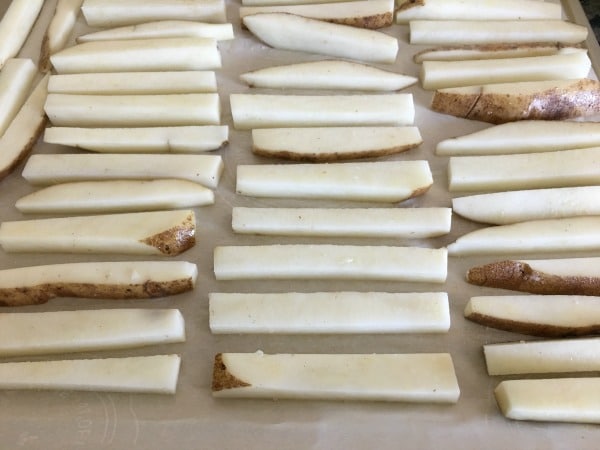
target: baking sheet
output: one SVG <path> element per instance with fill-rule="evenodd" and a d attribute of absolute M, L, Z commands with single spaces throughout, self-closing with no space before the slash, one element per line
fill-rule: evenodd
<path fill-rule="evenodd" d="M 503 291 L 470 286 L 463 280 L 467 267 L 496 259 L 492 257 L 450 258 L 448 280 L 444 285 L 353 281 L 254 281 L 216 282 L 212 270 L 212 252 L 216 245 L 249 245 L 273 243 L 339 243 L 441 247 L 479 226 L 455 216 L 450 235 L 430 240 L 297 238 L 238 236 L 231 232 L 231 206 L 338 206 L 359 207 L 379 205 L 320 201 L 254 199 L 235 195 L 235 165 L 275 162 L 250 154 L 250 133 L 233 130 L 228 98 L 231 92 L 271 92 L 245 87 L 237 77 L 242 72 L 278 64 L 323 59 L 313 55 L 268 49 L 238 27 L 238 1 L 228 0 L 227 17 L 235 26 L 236 40 L 219 43 L 224 66 L 218 73 L 223 123 L 230 125 L 230 145 L 217 152 L 224 157 L 225 170 L 217 191 L 215 205 L 196 209 L 198 226 L 198 245 L 177 258 L 197 263 L 200 271 L 195 292 L 163 299 L 117 302 L 59 298 L 47 304 L 3 311 L 41 311 L 115 307 L 180 308 L 186 320 L 187 343 L 130 350 L 51 356 L 55 358 L 97 357 L 176 353 L 183 355 L 177 394 L 173 396 L 100 393 L 8 391 L 0 392 L 0 448 L 63 449 L 67 448 L 220 449 L 305 449 L 472 448 L 505 449 L 516 445 L 521 448 L 597 448 L 597 428 L 591 425 L 526 423 L 504 420 L 491 393 L 501 378 L 487 376 L 481 348 L 483 344 L 528 339 L 521 335 L 486 328 L 464 320 L 463 308 L 471 295 L 499 294 Z M 259 350 L 269 353 L 279 352 L 358 353 L 451 352 L 462 393 L 457 405 L 424 405 L 403 403 L 242 400 L 214 400 L 210 392 L 213 357 L 216 352 L 242 352 Z M 441 290 L 449 292 L 452 326 L 448 334 L 315 336 L 240 335 L 212 336 L 208 327 L 208 292 L 232 292 L 334 291 L 343 290 L 403 292 Z M 434 156 L 435 145 L 442 139 L 479 130 L 490 125 L 437 114 L 427 109 L 432 94 L 414 86 L 403 91 L 414 93 L 417 123 L 426 142 L 419 148 L 387 159 L 429 159 L 435 184 L 425 196 L 397 205 L 401 207 L 449 206 L 451 197 L 447 190 L 446 159 Z M 0 268 L 46 263 L 146 259 L 121 255 L 7 254 L 0 252 Z M 34 190 L 21 177 L 22 165 L 0 183 L 0 211 L 2 220 L 18 220 L 26 218 L 13 207 L 17 198 Z M 396 25 L 384 31 L 399 38 L 401 47 L 396 65 L 386 68 L 416 76 L 419 68 L 410 60 L 418 48 L 408 45 L 408 27 Z M 21 55 L 37 60 L 41 37 L 51 17 L 55 1 L 48 1 Z M 564 9 L 579 22 L 586 20 L 577 1 L 567 1 Z M 74 149 L 38 143 L 34 152 L 70 152 Z M 596 62 L 600 61 L 596 42 L 591 52 Z M 81 16 L 76 32 L 80 33 L 86 28 Z M 3 0 L 0 4 L 4 10 L 9 2 Z M 25 358 L 6 358 L 12 362 Z"/>

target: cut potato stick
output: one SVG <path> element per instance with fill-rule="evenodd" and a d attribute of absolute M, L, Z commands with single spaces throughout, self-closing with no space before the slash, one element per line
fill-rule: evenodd
<path fill-rule="evenodd" d="M 308 4 L 323 3 L 324 0 L 242 0 L 241 4 L 245 6 L 258 6 L 281 5 L 285 5 Z M 328 0 L 327 3 L 340 2 L 345 2 L 349 0 Z"/>
<path fill-rule="evenodd" d="M 498 385 L 494 392 L 499 407 L 504 415 L 509 419 L 518 420 L 585 423 L 600 423 L 600 378 L 588 378 L 533 379 L 519 380 L 505 380 Z"/>
<path fill-rule="evenodd" d="M 600 258 L 576 258 L 541 260 L 504 260 L 470 268 L 467 273 L 466 278 L 468 282 L 477 285 L 541 294 L 560 295 L 585 295 L 600 296 L 600 276 L 597 271 L 600 263 Z"/>
<path fill-rule="evenodd" d="M 219 149 L 228 142 L 228 126 L 191 126 L 169 127 L 131 128 L 85 128 L 63 127 L 49 127 L 45 129 L 44 141 L 48 143 L 70 146 L 103 153 L 196 153 Z"/>
<path fill-rule="evenodd" d="M 326 22 L 285 13 L 264 13 L 245 17 L 242 22 L 256 37 L 271 47 L 287 50 L 308 52 L 375 63 L 385 63 L 390 64 L 394 62 L 399 48 L 397 39 L 381 32 Z"/>
<path fill-rule="evenodd" d="M 483 121 L 495 124 L 521 120 L 561 120 L 593 115 L 600 113 L 600 84 L 597 80 L 589 79 L 537 81 L 491 84 L 476 86 L 441 89 L 435 92 L 432 102 L 431 108 L 435 111 L 464 118 Z"/>
<path fill-rule="evenodd" d="M 232 228 L 235 233 L 275 235 L 374 237 L 426 238 L 448 234 L 451 226 L 451 208 L 357 208 L 339 209 L 311 208 L 254 208 L 234 207 L 232 213 Z"/>
<path fill-rule="evenodd" d="M 39 61 L 38 65 L 41 72 L 47 72 L 51 69 L 50 56 L 65 47 L 70 36 L 74 28 L 83 0 L 57 0 L 55 11 L 48 27 L 42 41 Z"/>
<path fill-rule="evenodd" d="M 484 21 L 450 20 L 437 21 L 421 20 L 412 20 L 410 24 L 410 43 L 420 45 L 447 45 L 502 44 L 528 43 L 533 42 L 545 43 L 578 44 L 586 40 L 588 32 L 587 27 L 560 20 L 517 20 L 513 21 L 497 20 Z M 548 5 L 551 3 L 536 1 L 535 3 Z M 476 10 L 479 5 L 470 5 Z M 519 8 L 515 12 L 519 13 L 523 10 Z M 553 6 L 561 6 L 557 4 Z"/>
<path fill-rule="evenodd" d="M 76 391 L 117 392 L 138 393 L 175 394 L 181 358 L 177 355 L 158 355 L 118 358 L 71 360 L 9 362 L 0 364 L 0 389 L 70 390 Z"/>
<path fill-rule="evenodd" d="M 268 355 L 258 352 L 254 353 L 229 353 L 217 354 L 215 358 L 212 389 L 214 397 L 233 398 L 362 400 L 415 402 L 456 403 L 460 393 L 451 357 L 447 354 L 280 354 Z"/>
<path fill-rule="evenodd" d="M 264 6 L 244 6 L 240 7 L 239 14 L 242 20 L 247 16 L 262 13 L 286 13 L 314 19 L 324 20 L 324 21 L 363 28 L 374 29 L 386 27 L 392 25 L 394 20 L 394 0 L 354 0 L 354 1 L 313 4 Z"/>
<path fill-rule="evenodd" d="M 34 79 L 37 74 L 37 70 L 32 60 L 24 58 L 12 58 L 7 60 L 4 66 L 0 72 L 0 136 L 2 136 L 25 102 L 31 91 Z"/>
<path fill-rule="evenodd" d="M 37 252 L 50 253 L 54 252 L 75 253 L 108 253 L 176 256 L 195 245 L 195 216 L 192 210 L 165 211 L 71 217 L 3 222 L 0 226 L 0 245 L 7 252 Z"/>
<path fill-rule="evenodd" d="M 354 62 L 338 60 L 325 60 L 271 67 L 241 74 L 240 78 L 252 87 L 283 88 L 312 89 L 357 90 L 378 91 L 390 91 L 399 90 L 418 82 L 417 78 L 384 70 L 374 67 Z"/>
<path fill-rule="evenodd" d="M 388 155 L 402 152 L 418 146 L 423 142 L 418 127 L 335 127 L 252 129 L 252 136 L 253 144 L 252 151 L 257 155 L 287 159 L 298 161 L 319 162 L 371 157 Z"/>
<path fill-rule="evenodd" d="M 413 125 L 415 112 L 412 94 L 362 95 L 279 95 L 257 94 L 230 94 L 231 109 L 235 128 L 241 130 L 260 128 L 339 126 L 394 126 Z"/>
<path fill-rule="evenodd" d="M 562 51 L 575 51 L 580 49 L 576 47 L 570 47 L 554 43 L 517 43 L 513 44 L 480 44 L 449 46 L 445 46 L 426 49 L 416 53 L 413 57 L 413 61 L 418 64 L 427 61 L 456 61 L 509 58 L 544 56 L 554 55 Z"/>
<path fill-rule="evenodd" d="M 600 180 L 600 168 L 596 163 L 600 157 L 600 147 L 540 153 L 517 154 L 513 155 L 469 156 L 459 156 L 451 157 L 448 165 L 449 191 L 501 190 L 584 186 L 598 184 Z"/>
<path fill-rule="evenodd" d="M 391 202 L 399 202 L 425 193 L 433 183 L 432 175 L 427 161 L 399 161 L 352 163 L 333 163 L 325 165 L 304 164 L 284 165 L 238 165 L 236 192 L 242 195 L 261 197 L 304 198 Z"/>
<path fill-rule="evenodd" d="M 0 313 L 3 326 L 1 330 L 0 355 L 5 356 L 33 355 L 119 349 L 180 342 L 185 342 L 184 319 L 178 309 L 107 309 L 101 310 L 55 311 L 33 313 Z"/>
<path fill-rule="evenodd" d="M 184 37 L 211 38 L 218 41 L 223 40 L 230 40 L 234 38 L 234 34 L 232 24 L 228 23 L 218 23 L 220 24 L 193 22 L 186 20 L 162 20 L 129 26 L 107 29 L 82 35 L 77 38 L 77 43 L 96 41 L 126 40 L 139 39 L 171 38 Z"/>
<path fill-rule="evenodd" d="M 214 270 L 217 280 L 252 279 L 330 279 L 383 280 L 444 283 L 447 273 L 447 253 L 445 249 L 435 249 L 412 247 L 327 245 L 265 245 L 261 246 L 230 246 L 216 247 L 214 253 Z"/>
<path fill-rule="evenodd" d="M 434 333 L 447 332 L 450 326 L 450 319 L 447 293 L 384 293 L 336 292 L 330 293 L 321 292 L 315 293 L 236 294 L 209 293 L 210 328 L 213 333 L 284 333 Z"/>
<path fill-rule="evenodd" d="M 136 71 L 148 72 L 190 70 L 213 70 L 221 67 L 221 59 L 215 40 L 210 38 L 163 38 L 159 39 L 124 40 L 88 42 L 69 47 L 54 54 L 50 57 L 52 64 L 58 74 L 81 73 L 129 72 Z"/>
<path fill-rule="evenodd" d="M 489 375 L 508 375 L 519 374 L 542 373 L 586 372 L 600 370 L 600 338 L 589 338 L 587 339 L 579 339 L 527 342 L 518 342 L 503 344 L 492 344 L 483 346 L 487 369 Z"/>
<path fill-rule="evenodd" d="M 31 156 L 25 165 L 22 175 L 29 182 L 33 184 L 53 184 L 76 181 L 96 181 L 122 179 L 139 180 L 146 180 L 172 178 L 189 180 L 210 188 L 215 188 L 218 184 L 223 168 L 222 156 L 216 155 L 145 154 L 37 154 Z"/>
<path fill-rule="evenodd" d="M 226 21 L 224 0 L 129 0 L 125 2 L 118 0 L 84 0 L 82 11 L 88 25 L 92 27 L 112 27 L 126 25 L 133 25 L 158 20 L 184 20 L 217 23 L 221 23 Z"/>
<path fill-rule="evenodd" d="M 44 4 L 44 0 L 12 0 L 6 9 L 0 21 L 0 69 L 11 58 L 17 56 L 26 40 Z"/>
<path fill-rule="evenodd" d="M 56 126 L 81 127 L 140 127 L 163 126 L 215 125 L 220 124 L 220 102 L 218 93 L 147 95 L 96 95 L 74 94 L 57 94 L 49 93 L 44 108 L 51 123 Z"/>
<path fill-rule="evenodd" d="M 472 297 L 466 306 L 464 315 L 468 319 L 482 325 L 513 332 L 543 337 L 561 337 L 590 335 L 597 334 L 600 330 L 600 297 L 581 296 L 545 295 L 518 295 L 514 296 L 490 296 Z"/>
<path fill-rule="evenodd" d="M 600 217 L 596 216 L 590 217 L 582 217 L 555 219 L 538 220 L 484 228 L 468 233 L 457 239 L 455 243 L 449 245 L 448 250 L 451 255 L 457 256 L 479 254 L 499 254 L 533 252 L 539 252 L 592 251 L 600 249 Z"/>
<path fill-rule="evenodd" d="M 150 94 L 177 94 L 218 92 L 215 71 L 178 71 L 176 72 L 128 72 L 54 75 L 50 76 L 48 88 L 49 93 L 76 94 L 115 95 Z"/>
<path fill-rule="evenodd" d="M 129 299 L 152 298 L 174 295 L 192 290 L 195 285 L 198 271 L 196 265 L 185 261 L 127 261 L 125 262 L 94 262 L 53 264 L 0 270 L 0 305 L 5 306 L 19 306 L 45 303 L 53 298 L 64 297 L 111 299 Z M 37 345 L 45 345 L 41 341 Z M 28 328 L 29 333 L 33 330 Z"/>
<path fill-rule="evenodd" d="M 18 210 L 24 213 L 57 213 L 61 214 L 78 213 L 93 213 L 147 211 L 165 209 L 186 208 L 214 204 L 214 194 L 212 190 L 190 181 L 177 179 L 166 179 L 145 181 L 141 180 L 121 180 L 76 182 L 53 185 L 19 198 L 15 205 Z"/>
<path fill-rule="evenodd" d="M 420 76 L 422 87 L 427 90 L 451 87 L 468 86 L 484 83 L 497 83 L 584 78 L 589 74 L 591 67 L 591 62 L 586 52 L 580 51 L 547 56 L 461 61 L 423 61 Z"/>

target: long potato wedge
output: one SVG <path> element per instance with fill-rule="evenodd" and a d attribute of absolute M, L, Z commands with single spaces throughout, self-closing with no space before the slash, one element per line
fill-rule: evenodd
<path fill-rule="evenodd" d="M 57 0 L 55 11 L 53 16 L 44 36 L 42 41 L 38 66 L 40 71 L 47 72 L 51 69 L 50 56 L 65 47 L 71 34 L 72 34 L 83 0 Z"/>
<path fill-rule="evenodd" d="M 12 0 L 5 11 L 0 22 L 0 69 L 11 58 L 17 56 L 25 42 L 44 4 L 44 0 Z"/>
<path fill-rule="evenodd" d="M 575 46 L 569 46 L 557 43 L 522 43 L 508 44 L 504 43 L 494 44 L 448 45 L 444 45 L 419 51 L 413 55 L 413 62 L 420 64 L 425 61 L 458 61 L 492 59 L 511 58 L 555 55 L 562 51 L 574 51 L 579 49 Z"/>
<path fill-rule="evenodd" d="M 6 252 L 79 253 L 107 253 L 176 256 L 195 245 L 195 216 L 193 210 L 166 211 L 67 217 L 13 221 L 5 221 L 0 224 L 0 245 Z"/>
<path fill-rule="evenodd" d="M 37 74 L 37 70 L 32 60 L 25 58 L 12 58 L 7 60 L 0 73 L 0 136 L 2 136 L 25 102 L 30 93 L 35 78 Z"/>

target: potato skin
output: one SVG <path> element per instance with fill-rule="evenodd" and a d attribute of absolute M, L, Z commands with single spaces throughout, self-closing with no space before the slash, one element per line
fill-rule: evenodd
<path fill-rule="evenodd" d="M 143 240 L 144 243 L 159 250 L 163 254 L 169 256 L 175 256 L 187 250 L 195 245 L 195 216 L 191 213 L 184 218 L 180 225 L 172 228 Z"/>
<path fill-rule="evenodd" d="M 252 385 L 239 379 L 230 373 L 223 361 L 222 354 L 218 353 L 215 357 L 213 369 L 212 390 L 214 392 L 242 387 L 247 387 Z"/>
<path fill-rule="evenodd" d="M 394 16 L 392 12 L 391 12 L 369 16 L 338 19 L 324 19 L 324 21 L 337 24 L 353 26 L 355 27 L 369 29 L 377 29 L 393 25 Z"/>

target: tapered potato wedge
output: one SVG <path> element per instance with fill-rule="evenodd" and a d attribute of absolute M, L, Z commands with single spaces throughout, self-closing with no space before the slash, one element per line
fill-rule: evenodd
<path fill-rule="evenodd" d="M 178 179 L 166 179 L 164 180 L 121 180 L 76 182 L 53 185 L 34 192 L 18 199 L 15 205 L 18 210 L 24 213 L 57 213 L 61 214 L 80 213 L 92 213 L 146 211 L 176 208 L 188 208 L 198 206 L 214 204 L 214 194 L 212 190 L 190 181 Z"/>
<path fill-rule="evenodd" d="M 56 297 L 67 297 L 113 299 L 128 299 L 153 298 L 179 294 L 194 289 L 197 277 L 197 268 L 195 264 L 183 261 L 128 261 L 124 262 L 94 262 L 41 265 L 0 270 L 0 306 L 20 306 L 44 303 Z M 9 334 L 6 325 L 1 332 L 7 332 L 4 341 L 6 344 Z M 38 341 L 37 346 L 43 347 L 48 344 Z M 33 338 L 31 345 L 37 340 Z"/>
<path fill-rule="evenodd" d="M 106 309 L 100 310 L 56 311 L 32 313 L 0 313 L 0 319 L 4 324 L 1 331 L 0 356 L 64 353 L 137 347 L 155 344 L 165 344 L 185 341 L 184 319 L 178 309 Z"/>
<path fill-rule="evenodd" d="M 38 65 L 41 72 L 46 72 L 51 69 L 50 56 L 65 47 L 70 36 L 74 28 L 83 0 L 57 0 L 55 11 L 53 16 L 44 36 L 42 41 L 39 61 Z"/>
<path fill-rule="evenodd" d="M 374 67 L 354 62 L 338 60 L 317 61 L 265 68 L 243 74 L 239 77 L 251 87 L 312 89 L 331 89 L 381 91 L 390 91 L 399 90 L 418 82 L 417 78 L 384 70 Z"/>
<path fill-rule="evenodd" d="M 210 188 L 215 188 L 218 184 L 223 168 L 222 156 L 216 155 L 186 155 L 164 154 L 37 154 L 31 156 L 25 166 L 22 174 L 25 179 L 33 184 L 53 184 L 76 181 L 94 181 L 124 179 L 146 180 L 172 178 L 193 181 Z"/>
<path fill-rule="evenodd" d="M 450 322 L 448 298 L 446 293 L 397 293 L 322 292 L 318 293 L 235 294 L 209 293 L 210 328 L 213 333 L 297 333 L 301 334 L 320 333 L 437 333 L 449 331 Z"/>
<path fill-rule="evenodd" d="M 361 94 L 353 95 L 280 95 L 256 94 L 230 94 L 231 109 L 235 128 L 242 130 L 259 128 L 346 126 L 392 126 L 413 125 L 415 112 L 412 94 L 398 94 L 376 95 Z"/>
<path fill-rule="evenodd" d="M 468 282 L 477 285 L 507 289 L 538 294 L 563 295 L 587 295 L 600 296 L 600 275 L 598 275 L 598 266 L 600 258 L 575 258 L 540 260 L 507 260 L 494 262 L 469 269 L 466 276 Z"/>
<path fill-rule="evenodd" d="M 82 43 L 57 52 L 50 57 L 53 66 L 58 74 L 82 73 L 128 72 L 137 71 L 148 72 L 190 70 L 212 70 L 221 67 L 221 59 L 215 40 L 210 38 L 160 38 L 154 39 L 99 41 Z"/>
<path fill-rule="evenodd" d="M 44 4 L 44 0 L 14 0 L 10 2 L 0 22 L 0 69 L 11 58 L 17 56 L 26 40 Z"/>
<path fill-rule="evenodd" d="M 244 17 L 243 23 L 255 36 L 269 46 L 280 49 L 314 53 L 368 62 L 392 64 L 395 60 L 398 50 L 398 42 L 396 38 L 378 31 L 363 29 L 345 25 L 335 24 L 285 13 L 263 13 Z"/>
<path fill-rule="evenodd" d="M 433 183 L 432 175 L 427 161 L 388 161 L 386 162 L 349 163 L 333 163 L 325 166 L 310 164 L 278 165 L 238 165 L 236 192 L 242 195 L 262 197 L 306 198 L 390 202 L 399 202 L 425 193 Z"/>
<path fill-rule="evenodd" d="M 195 216 L 193 210 L 167 211 L 101 215 L 15 221 L 7 221 L 0 223 L 0 245 L 7 252 L 53 252 L 76 253 L 109 253 L 175 256 L 195 245 Z"/>
<path fill-rule="evenodd" d="M 562 80 L 509 83 L 442 89 L 435 92 L 432 102 L 431 108 L 435 111 L 464 118 L 483 121 L 495 124 L 521 120 L 561 120 L 593 115 L 600 112 L 600 82 L 590 79 L 579 79 L 577 80 Z"/>
<path fill-rule="evenodd" d="M 71 146 L 98 152 L 108 153 L 193 153 L 209 151 L 218 149 L 228 143 L 228 126 L 191 126 L 169 127 L 131 128 L 94 128 L 50 127 L 45 129 L 44 141 L 50 143 Z"/>
<path fill-rule="evenodd" d="M 418 127 L 328 127 L 252 129 L 253 145 L 252 149 L 255 154 L 299 161 L 320 162 L 380 156 L 403 152 L 422 144 L 422 140 Z"/>
<path fill-rule="evenodd" d="M 119 392 L 165 394 L 174 394 L 176 390 L 180 363 L 180 357 L 176 355 L 159 355 L 118 358 L 16 362 L 0 363 L 0 389 L 70 390 L 76 391 Z"/>
<path fill-rule="evenodd" d="M 0 136 L 2 136 L 25 102 L 31 91 L 34 79 L 37 74 L 36 68 L 32 60 L 24 58 L 12 58 L 7 60 L 4 66 L 0 72 Z"/>
<path fill-rule="evenodd" d="M 258 352 L 254 353 L 231 353 L 217 354 L 215 358 L 212 388 L 214 397 L 234 398 L 364 400 L 448 403 L 455 403 L 460 395 L 451 357 L 447 354 L 280 354 L 268 355 Z"/>

